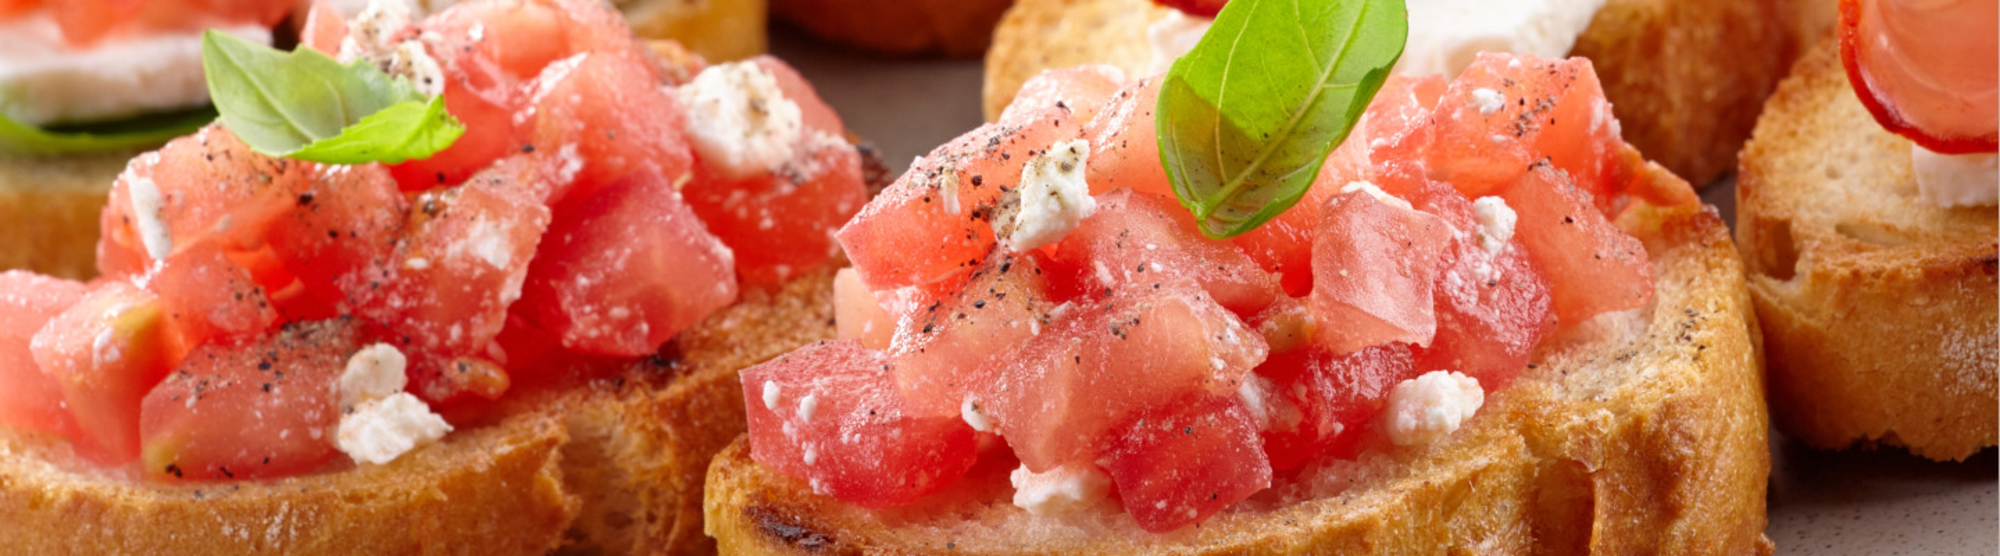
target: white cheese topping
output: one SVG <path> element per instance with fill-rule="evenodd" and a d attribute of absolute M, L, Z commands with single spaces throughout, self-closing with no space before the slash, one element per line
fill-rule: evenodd
<path fill-rule="evenodd" d="M 1058 241 L 1094 212 L 1097 203 L 1090 197 L 1086 177 L 1086 165 L 1090 148 L 1087 141 L 1079 139 L 1054 144 L 1025 164 L 1022 169 L 1019 211 L 1015 214 L 1014 229 L 1007 239 L 1012 250 L 1024 252 Z"/>
<path fill-rule="evenodd" d="M 407 358 L 398 350 L 388 343 L 377 343 L 363 348 L 350 357 L 338 381 L 342 408 L 352 407 L 367 401 L 381 399 L 403 391 L 407 384 Z"/>
<path fill-rule="evenodd" d="M 1442 74 L 1447 77 L 1454 77 L 1470 64 L 1479 51 L 1507 52 L 1548 57 L 1565 57 L 1606 0 L 1516 0 L 1501 2 L 1482 0 L 1408 0 L 1409 32 L 1405 50 L 1394 71 L 1406 75 Z"/>
<path fill-rule="evenodd" d="M 399 392 L 386 398 L 366 402 L 354 407 L 352 412 L 344 414 L 339 424 L 336 438 L 339 449 L 359 463 L 385 464 L 418 447 L 436 441 L 452 430 L 451 426 L 413 395 L 406 392 Z"/>
<path fill-rule="evenodd" d="M 1088 508 L 1107 498 L 1111 483 L 1110 477 L 1092 464 L 1070 464 L 1042 473 L 1032 473 L 1025 465 L 1011 472 L 1010 481 L 1016 490 L 1012 500 L 1013 504 L 1026 510 L 1032 515 L 1047 515 Z"/>
<path fill-rule="evenodd" d="M 1152 22 L 1147 28 L 1147 40 L 1152 53 L 1152 58 L 1147 70 L 1148 75 L 1154 75 L 1166 72 L 1179 57 L 1192 50 L 1214 21 L 1206 17 L 1190 16 L 1177 9 L 1170 9 L 1166 18 Z"/>
<path fill-rule="evenodd" d="M 406 78 L 421 93 L 434 96 L 442 93 L 444 82 L 443 72 L 418 35 L 406 33 L 416 18 L 424 13 L 424 7 L 407 0 L 373 0 L 352 19 L 348 26 L 352 33 L 343 40 L 337 58 L 342 61 L 364 60 L 379 67 L 390 76 Z"/>
<path fill-rule="evenodd" d="M 1412 205 L 1408 201 L 1389 194 L 1382 190 L 1376 185 L 1367 181 L 1352 181 L 1341 188 L 1339 192 L 1344 195 L 1362 191 L 1382 203 L 1408 210 L 1414 210 Z"/>
<path fill-rule="evenodd" d="M 406 356 L 389 344 L 378 343 L 363 348 L 351 356 L 338 382 L 342 415 L 336 434 L 336 446 L 358 463 L 385 464 L 420 446 L 434 442 L 453 429 L 420 399 L 402 390 L 407 385 Z"/>
<path fill-rule="evenodd" d="M 164 198 L 156 183 L 150 178 L 132 173 L 127 175 L 128 194 L 134 219 L 141 241 L 151 258 L 156 261 L 164 260 L 172 252 L 173 242 L 169 229 L 162 220 L 161 213 L 164 206 Z"/>
<path fill-rule="evenodd" d="M 1471 93 L 1481 115 L 1490 115 L 1499 110 L 1504 104 L 1505 100 L 1503 95 L 1492 88 L 1475 88 Z"/>
<path fill-rule="evenodd" d="M 1409 31 L 1405 49 L 1394 71 L 1406 75 L 1440 74 L 1453 78 L 1469 65 L 1478 51 L 1508 52 L 1546 57 L 1564 57 L 1607 0 L 1513 0 L 1502 2 L 1483 0 L 1407 0 Z M 1166 72 L 1175 59 L 1191 50 L 1213 20 L 1189 15 L 1171 8 L 1167 17 L 1149 24 L 1147 36 L 1152 55 L 1148 68 L 1150 75 Z"/>
<path fill-rule="evenodd" d="M 710 66 L 675 91 L 688 113 L 687 131 L 691 144 L 701 159 L 729 177 L 744 177 L 761 172 L 774 172 L 793 159 L 795 150 L 804 137 L 803 113 L 797 103 L 785 96 L 770 72 L 753 62 L 735 62 Z"/>
<path fill-rule="evenodd" d="M 977 398 L 968 397 L 963 400 L 961 407 L 961 418 L 973 429 L 980 432 L 993 432 L 996 428 L 991 418 L 985 414 Z"/>
<path fill-rule="evenodd" d="M 782 400 L 780 386 L 774 382 L 770 381 L 765 381 L 762 392 L 762 400 L 766 409 L 775 412 Z"/>
<path fill-rule="evenodd" d="M 1257 423 L 1260 430 L 1268 431 L 1272 429 L 1272 422 L 1271 391 L 1274 386 L 1267 378 L 1253 374 L 1240 383 L 1237 393 L 1245 408 Z"/>
<path fill-rule="evenodd" d="M 198 32 L 115 38 L 81 48 L 64 43 L 54 19 L 46 10 L 0 23 L 0 112 L 10 119 L 32 125 L 103 121 L 206 104 L 209 98 L 201 60 L 201 38 Z M 255 25 L 223 26 L 218 30 L 258 44 L 270 44 L 270 30 Z"/>
<path fill-rule="evenodd" d="M 1945 208 L 1964 206 L 1993 206 L 2000 200 L 2000 166 L 1996 166 L 1996 160 L 2000 160 L 1994 153 L 1955 155 L 1940 154 L 1916 145 L 1911 146 L 1911 160 L 1917 181 L 1919 197 L 1923 200 Z"/>
<path fill-rule="evenodd" d="M 1448 435 L 1472 417 L 1483 404 L 1484 393 L 1477 380 L 1457 372 L 1431 371 L 1416 378 L 1403 381 L 1392 389 L 1386 405 L 1378 418 L 1380 426 L 1394 444 L 1404 446 L 1431 443 Z"/>
<path fill-rule="evenodd" d="M 1474 217 L 1479 226 L 1478 235 L 1482 248 L 1489 254 L 1498 255 L 1513 237 L 1518 217 L 1517 213 L 1500 197 L 1489 196 L 1476 199 L 1473 204 Z"/>

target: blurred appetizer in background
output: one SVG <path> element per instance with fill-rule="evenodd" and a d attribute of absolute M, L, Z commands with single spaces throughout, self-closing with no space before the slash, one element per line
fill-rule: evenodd
<path fill-rule="evenodd" d="M 1830 21 L 1830 3 L 1807 0 L 1413 0 L 1408 3 L 1410 42 L 1395 72 L 1407 75 L 1458 75 L 1480 51 L 1510 52 L 1548 57 L 1577 56 L 1591 59 L 1629 142 L 1699 188 L 1733 169 L 1736 151 L 1746 139 L 1764 100 L 1796 55 L 1804 37 L 1815 37 Z M 1021 0 L 1000 24 L 988 57 L 984 110 L 993 120 L 1026 81 L 1042 70 L 1101 63 L 1132 77 L 1157 74 L 1193 45 L 1223 0 Z"/>
<path fill-rule="evenodd" d="M 901 55 L 940 53 L 954 57 L 976 57 L 985 52 L 992 39 L 995 25 L 1014 0 L 772 0 L 772 14 L 823 40 L 878 54 Z"/>
<path fill-rule="evenodd" d="M 145 0 L 141 2 L 89 0 L 27 0 L 0 3 L 0 268 L 27 268 L 71 278 L 94 276 L 90 246 L 95 242 L 97 214 L 107 188 L 131 155 L 203 126 L 214 118 L 201 69 L 201 32 L 211 27 L 255 43 L 270 45 L 293 8 L 290 3 L 252 0 Z"/>
<path fill-rule="evenodd" d="M 2000 170 L 1996 170 L 1996 127 L 2000 127 L 1999 44 L 2000 11 L 1993 0 L 1842 0 L 1838 32 L 1809 51 L 1773 96 L 1742 156 L 1737 193 L 1737 226 L 1765 339 L 1773 410 L 1780 429 L 1821 449 L 1873 444 L 1899 446 L 1926 458 L 1956 461 L 1996 444 L 2000 386 L 1995 386 L 2000 330 L 1996 330 L 2000 225 L 1994 203 L 2000 196 Z"/>

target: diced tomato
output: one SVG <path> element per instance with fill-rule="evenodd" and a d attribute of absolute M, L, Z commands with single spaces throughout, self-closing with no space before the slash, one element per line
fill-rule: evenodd
<path fill-rule="evenodd" d="M 1089 292 L 1109 288 L 1176 288 L 1189 279 L 1217 303 L 1240 316 L 1255 315 L 1281 295 L 1276 280 L 1232 244 L 1210 241 L 1197 233 L 1187 211 L 1158 196 L 1122 190 L 1099 196 L 1096 211 L 1058 244 L 1051 258 L 1069 272 L 1079 276 Z"/>
<path fill-rule="evenodd" d="M 64 404 L 62 389 L 52 377 L 42 372 L 31 351 L 31 339 L 52 319 L 82 298 L 88 289 L 82 283 L 16 270 L 0 272 L 0 384 L 7 385 L 0 388 L 0 425 L 65 435 L 70 435 L 76 426 Z"/>
<path fill-rule="evenodd" d="M 535 121 L 532 127 L 533 148 L 549 157 L 562 174 L 547 202 L 556 205 L 570 192 L 581 195 L 648 166 L 674 183 L 687 178 L 694 159 L 682 132 L 686 119 L 676 97 L 662 91 L 655 67 L 650 61 L 617 55 L 587 52 L 549 64 L 525 89 L 531 91 L 524 101 Z"/>
<path fill-rule="evenodd" d="M 510 86 L 482 94 L 472 80 L 478 75 L 447 70 L 443 95 L 447 112 L 465 126 L 465 132 L 451 146 L 424 159 L 411 160 L 390 167 L 391 173 L 405 191 L 417 191 L 458 184 L 496 160 L 516 151 L 526 140 L 527 132 L 514 120 L 515 106 L 520 102 Z"/>
<path fill-rule="evenodd" d="M 1428 344 L 1436 331 L 1433 291 L 1451 233 L 1449 225 L 1438 217 L 1376 198 L 1364 190 L 1334 196 L 1322 210 L 1320 226 L 1313 244 L 1314 285 L 1309 303 L 1318 324 L 1315 344 L 1333 353 L 1346 353 L 1388 342 Z"/>
<path fill-rule="evenodd" d="M 322 167 L 302 189 L 294 194 L 295 208 L 271 224 L 267 240 L 282 265 L 298 278 L 308 293 L 331 303 L 344 303 L 381 278 L 379 272 L 403 261 L 391 261 L 407 220 L 410 205 L 385 167 L 378 163 L 352 166 L 332 165 Z"/>
<path fill-rule="evenodd" d="M 1455 230 L 1435 289 L 1437 332 L 1429 346 L 1416 348 L 1419 371 L 1444 370 L 1461 372 L 1477 379 L 1489 390 L 1501 388 L 1522 371 L 1534 350 L 1555 326 L 1547 281 L 1531 263 L 1527 251 L 1517 239 L 1505 240 L 1496 254 L 1485 249 L 1485 231 L 1475 219 L 1473 204 L 1448 185 L 1429 181 L 1423 188 L 1408 195 L 1418 209 L 1439 216 Z"/>
<path fill-rule="evenodd" d="M 1297 350 L 1271 359 L 1256 369 L 1257 375 L 1268 382 L 1268 389 L 1255 393 L 1263 401 L 1269 425 L 1261 434 L 1273 469 L 1294 469 L 1321 455 L 1344 456 L 1360 437 L 1359 433 L 1379 411 L 1390 390 L 1401 381 L 1417 376 L 1409 346 L 1394 343 L 1369 347 L 1352 353 L 1337 355 L 1318 350 Z"/>
<path fill-rule="evenodd" d="M 1996 29 L 2000 24 L 2000 4 L 1987 0 L 1915 1 L 1906 0 L 1841 0 L 1839 34 L 1843 64 L 1855 93 L 1881 125 L 1935 152 L 1950 154 L 1995 152 L 2000 143 L 2000 53 Z"/>
<path fill-rule="evenodd" d="M 1200 398 L 1143 415 L 1110 435 L 1101 459 L 1127 509 L 1141 528 L 1154 532 L 1165 532 L 1195 523 L 1270 486 L 1272 470 L 1261 447 L 1255 423 L 1245 409 L 1230 396 Z"/>
<path fill-rule="evenodd" d="M 1155 0 L 1158 4 L 1180 10 L 1192 16 L 1214 18 L 1227 3 L 1227 0 Z"/>
<path fill-rule="evenodd" d="M 1111 65 L 1094 64 L 1066 68 L 1046 69 L 1024 83 L 1000 116 L 1001 121 L 1019 120 L 1038 110 L 1050 108 L 1066 108 L 1077 122 L 1090 122 L 1128 80 L 1123 70 Z"/>
<path fill-rule="evenodd" d="M 1193 395 L 1232 395 L 1251 370 L 1265 359 L 1268 350 L 1261 336 L 1199 291 L 1173 290 L 1133 286 L 1094 300 L 1050 312 L 1054 320 L 1017 351 L 1003 352 L 991 376 L 978 379 L 976 392 L 1019 458 L 1031 471 L 1043 472 L 1063 464 L 1091 459 L 1107 433 L 1148 411 Z"/>
<path fill-rule="evenodd" d="M 145 0 L 62 0 L 49 3 L 50 12 L 59 26 L 66 41 L 73 45 L 89 45 L 101 39 L 119 25 L 131 20 Z"/>
<path fill-rule="evenodd" d="M 899 397 L 888 359 L 880 352 L 865 349 L 852 339 L 815 343 L 741 372 L 751 454 L 755 460 L 783 474 L 806 480 L 816 493 L 869 507 L 883 507 L 908 502 L 942 488 L 961 478 L 976 460 L 974 431 L 958 416 L 921 416 L 911 413 Z"/>
<path fill-rule="evenodd" d="M 184 249 L 165 260 L 144 287 L 158 296 L 160 308 L 164 311 L 183 345 L 197 346 L 214 338 L 261 334 L 278 321 L 278 315 L 262 287 L 255 282 L 249 272 L 230 259 L 214 241 L 205 241 Z"/>
<path fill-rule="evenodd" d="M 1568 181 L 1567 176 L 1548 165 L 1538 165 L 1498 193 L 1520 215 L 1515 234 L 1532 263 L 1548 279 L 1552 310 L 1561 325 L 1576 324 L 1600 313 L 1642 307 L 1652 302 L 1653 282 L 1647 254 L 1643 244 L 1608 221 L 1602 213 L 1594 209 L 1587 194 Z"/>
<path fill-rule="evenodd" d="M 974 272 L 958 291 L 927 307 L 915 310 L 901 325 L 907 328 L 896 335 L 901 338 L 889 352 L 895 363 L 895 378 L 909 409 L 918 415 L 957 415 L 966 397 L 984 380 L 982 369 L 994 364 L 1004 364 L 995 355 L 1011 353 L 1042 329 L 1048 308 L 1047 282 L 1036 259 L 1009 253 L 995 258 Z"/>
<path fill-rule="evenodd" d="M 522 288 L 522 314 L 539 326 L 557 334 L 565 347 L 582 352 L 635 357 L 655 352 L 663 342 L 711 312 L 734 301 L 739 290 L 732 276 L 732 252 L 704 229 L 700 221 L 663 175 L 644 169 L 558 207 L 545 244 L 529 268 L 527 285 Z"/>
<path fill-rule="evenodd" d="M 1623 144 L 1620 128 L 1588 58 L 1550 59 L 1483 52 L 1446 90 L 1433 113 L 1436 119 L 1435 137 L 1426 159 L 1433 178 L 1456 185 L 1468 198 L 1488 195 L 1518 178 L 1536 160 L 1546 156 L 1556 168 L 1567 171 L 1605 214 L 1615 213 L 1632 173 L 1615 156 Z"/>
<path fill-rule="evenodd" d="M 844 339 L 857 339 L 866 349 L 885 350 L 889 348 L 895 332 L 896 318 L 882 308 L 877 298 L 861 282 L 858 274 L 851 268 L 844 268 L 836 272 L 834 283 L 834 302 L 837 337 Z"/>
<path fill-rule="evenodd" d="M 787 98 L 800 106 L 805 125 L 793 159 L 776 171 L 735 178 L 704 164 L 697 163 L 695 177 L 683 190 L 690 205 L 714 233 L 735 251 L 737 275 L 746 286 L 770 288 L 833 260 L 840 252 L 832 233 L 856 214 L 868 200 L 857 151 L 843 138 L 843 127 L 837 116 L 790 67 L 766 55 L 753 61 L 772 75 Z"/>
<path fill-rule="evenodd" d="M 291 192 L 300 191 L 316 165 L 294 160 L 273 158 L 257 154 L 219 125 L 212 125 L 190 136 L 175 139 L 157 151 L 136 157 L 113 185 L 100 219 L 99 268 L 103 273 L 119 277 L 137 274 L 153 261 L 141 235 L 144 225 L 158 224 L 169 252 L 213 238 L 225 249 L 251 248 L 262 244 L 265 226 L 296 203 Z M 137 212 L 141 205 L 149 209 L 149 215 Z"/>
<path fill-rule="evenodd" d="M 1086 178 L 1093 195 L 1105 193 L 1121 187 L 1140 192 L 1172 198 L 1174 193 L 1161 162 L 1156 129 L 1154 125 L 1154 111 L 1159 90 L 1159 77 L 1151 77 L 1129 82 L 1111 96 L 1107 105 L 1097 111 L 1085 125 L 1081 135 L 1092 147 Z"/>
<path fill-rule="evenodd" d="M 869 203 L 838 232 L 838 240 L 869 288 L 879 291 L 917 285 L 936 293 L 949 291 L 986 258 L 996 245 L 991 216 L 1003 191 L 1017 187 L 1023 165 L 1036 154 L 1059 142 L 1074 138 L 1078 125 L 1061 110 L 1045 110 L 1021 122 L 986 124 L 934 150 Z"/>
<path fill-rule="evenodd" d="M 345 18 L 331 5 L 325 2 L 315 1 L 310 4 L 305 20 L 299 31 L 299 44 L 313 49 L 330 56 L 338 54 L 342 41 L 348 37 L 348 31 Z"/>
<path fill-rule="evenodd" d="M 1318 228 L 1320 210 L 1328 198 L 1353 181 L 1383 181 L 1378 176 L 1386 166 L 1408 166 L 1416 164 L 1420 152 L 1429 142 L 1429 111 L 1446 86 L 1440 76 L 1417 78 L 1391 76 L 1379 91 L 1367 111 L 1345 141 L 1330 153 L 1314 182 L 1296 205 L 1264 225 L 1230 240 L 1270 272 L 1279 276 L 1287 294 L 1300 298 L 1310 293 L 1313 281 L 1311 258 L 1312 238 Z"/>
<path fill-rule="evenodd" d="M 479 355 L 504 324 L 509 305 L 520 297 L 531 259 L 550 221 L 549 209 L 519 192 L 521 186 L 504 183 L 512 176 L 483 177 L 481 173 L 460 186 L 421 195 L 412 204 L 407 234 L 386 266 L 362 268 L 338 279 L 349 295 L 354 314 L 385 327 L 397 348 L 411 354 L 413 392 L 439 402 L 461 393 L 445 375 L 454 357 Z"/>
<path fill-rule="evenodd" d="M 166 315 L 157 296 L 121 280 L 109 280 L 95 285 L 74 305 L 52 318 L 31 340 L 32 356 L 41 370 L 56 381 L 79 431 L 72 441 L 78 453 L 91 461 L 113 465 L 131 461 L 139 456 L 139 400 L 165 376 L 178 355 L 170 340 Z"/>
<path fill-rule="evenodd" d="M 239 344 L 209 344 L 196 349 L 162 382 L 131 407 L 139 413 L 139 433 L 143 443 L 143 472 L 149 478 L 213 481 L 283 477 L 316 469 L 336 456 L 334 438 L 340 415 L 338 381 L 348 359 L 360 346 L 357 325 L 348 319 L 291 324 L 275 335 Z"/>

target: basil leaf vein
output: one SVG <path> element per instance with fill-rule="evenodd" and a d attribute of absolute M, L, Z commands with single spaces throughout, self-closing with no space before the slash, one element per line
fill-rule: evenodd
<path fill-rule="evenodd" d="M 1401 54 L 1407 35 L 1406 9 L 1402 0 L 1234 0 L 1227 4 L 1194 49 L 1173 64 L 1161 85 L 1154 116 L 1162 160 L 1179 201 L 1194 214 L 1202 232 L 1213 238 L 1233 237 L 1253 229 L 1295 205 L 1310 186 L 1329 151 L 1345 139 Z"/>
<path fill-rule="evenodd" d="M 428 157 L 451 145 L 464 131 L 464 127 L 444 110 L 442 97 L 425 97 L 405 80 L 393 78 L 371 64 L 359 61 L 345 65 L 309 47 L 283 52 L 210 30 L 203 36 L 203 62 L 210 94 L 225 126 L 258 153 L 334 164 L 395 163 Z"/>

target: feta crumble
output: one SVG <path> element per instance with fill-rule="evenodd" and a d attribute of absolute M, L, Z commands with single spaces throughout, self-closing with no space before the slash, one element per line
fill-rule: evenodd
<path fill-rule="evenodd" d="M 338 382 L 342 415 L 336 431 L 336 446 L 358 463 L 385 464 L 416 448 L 437 441 L 453 428 L 419 399 L 403 390 L 407 383 L 407 360 L 402 353 L 389 344 L 378 343 L 363 348 L 351 356 Z"/>
<path fill-rule="evenodd" d="M 1024 465 L 1011 472 L 1010 481 L 1016 490 L 1012 503 L 1034 515 L 1047 515 L 1089 508 L 1105 500 L 1109 492 L 1111 481 L 1109 476 L 1092 464 L 1069 464 L 1043 473 L 1033 473 Z"/>
<path fill-rule="evenodd" d="M 1475 104 L 1481 115 L 1490 115 L 1499 110 L 1506 103 L 1503 95 L 1496 90 L 1482 87 L 1474 89 L 1471 93 Z"/>
<path fill-rule="evenodd" d="M 984 413 L 982 407 L 976 398 L 968 397 L 963 400 L 961 407 L 961 418 L 973 429 L 980 432 L 991 432 L 995 431 L 995 425 L 990 417 Z"/>
<path fill-rule="evenodd" d="M 1403 381 L 1391 390 L 1386 406 L 1379 417 L 1383 430 L 1393 443 L 1399 446 L 1407 446 L 1431 443 L 1443 438 L 1453 432 L 1474 415 L 1484 402 L 1484 392 L 1477 380 L 1454 371 L 1431 371 L 1416 378 Z"/>
<path fill-rule="evenodd" d="M 1087 160 L 1090 149 L 1087 141 L 1079 139 L 1052 144 L 1048 150 L 1028 161 L 1023 167 L 1020 183 L 1020 207 L 1014 217 L 1013 230 L 1007 239 L 1010 248 L 1021 253 L 1058 241 L 1094 212 L 1097 203 L 1090 196 L 1085 176 Z"/>
<path fill-rule="evenodd" d="M 1383 203 L 1408 210 L 1414 210 L 1412 205 L 1407 201 L 1389 194 L 1379 188 L 1376 184 L 1366 181 L 1352 181 L 1341 188 L 1339 192 L 1344 195 L 1359 192 L 1363 192 Z"/>
<path fill-rule="evenodd" d="M 154 181 L 148 177 L 131 174 L 128 182 L 128 194 L 135 222 L 142 243 L 153 260 L 163 260 L 172 252 L 173 242 L 170 232 L 160 216 L 165 203 L 163 195 Z"/>
<path fill-rule="evenodd" d="M 802 111 L 796 102 L 784 96 L 775 76 L 754 62 L 734 62 L 711 66 L 674 91 L 688 113 L 687 132 L 690 142 L 704 162 L 713 163 L 718 171 L 728 177 L 741 178 L 761 172 L 774 172 L 793 159 L 795 150 L 804 137 Z"/>
<path fill-rule="evenodd" d="M 1478 234 L 1481 247 L 1489 254 L 1498 255 L 1513 237 L 1518 217 L 1517 213 L 1500 197 L 1488 196 L 1475 200 L 1473 204 L 1474 217 L 1479 226 Z"/>

